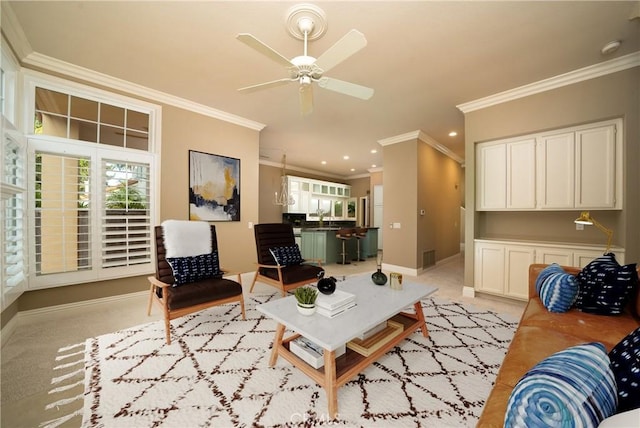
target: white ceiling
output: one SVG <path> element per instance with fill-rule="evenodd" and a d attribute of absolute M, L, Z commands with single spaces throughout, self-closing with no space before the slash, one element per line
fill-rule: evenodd
<path fill-rule="evenodd" d="M 374 88 L 375 94 L 368 102 L 315 87 L 313 114 L 300 116 L 296 83 L 243 95 L 237 92 L 238 88 L 288 76 L 282 67 L 235 39 L 237 33 L 251 33 L 289 59 L 302 54 L 302 42 L 289 35 L 284 22 L 288 8 L 301 2 L 241 1 L 140 1 L 97 2 L 93 1 L 4 1 L 12 7 L 33 53 L 48 56 L 267 125 L 260 133 L 260 158 L 279 163 L 284 152 L 290 165 L 342 177 L 364 175 L 373 164 L 383 168 L 382 150 L 377 141 L 419 130 L 464 159 L 464 117 L 458 105 L 598 63 L 640 51 L 640 19 L 629 20 L 640 11 L 637 1 L 500 2 L 424 1 L 353 1 L 313 2 L 327 13 L 327 32 L 309 45 L 309 55 L 317 57 L 354 27 L 365 34 L 369 45 L 330 71 L 328 76 Z M 615 38 L 623 41 L 621 48 L 611 56 L 602 56 L 600 48 Z M 447 136 L 452 129 L 459 133 L 455 138 Z"/>

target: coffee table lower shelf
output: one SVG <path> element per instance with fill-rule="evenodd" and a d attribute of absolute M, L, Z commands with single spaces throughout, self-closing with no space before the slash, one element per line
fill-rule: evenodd
<path fill-rule="evenodd" d="M 424 337 L 429 337 L 420 303 L 418 301 L 414 306 L 416 314 L 402 312 L 389 319 L 402 325 L 403 329 L 400 333 L 392 337 L 383 345 L 366 356 L 348 348 L 344 354 L 336 358 L 334 351 L 324 350 L 324 366 L 317 369 L 314 368 L 290 351 L 288 343 L 301 336 L 297 333 L 284 338 L 285 326 L 282 324 L 278 324 L 270 361 L 270 366 L 274 366 L 279 355 L 299 369 L 326 390 L 328 405 L 329 417 L 336 418 L 338 409 L 337 400 L 337 388 L 343 385 L 411 334 L 420 329 Z"/>

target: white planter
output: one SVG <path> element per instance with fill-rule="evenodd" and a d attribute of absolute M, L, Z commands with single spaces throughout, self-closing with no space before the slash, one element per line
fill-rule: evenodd
<path fill-rule="evenodd" d="M 298 311 L 303 315 L 308 316 L 312 315 L 315 313 L 316 309 L 316 305 L 314 304 L 304 304 L 298 303 L 297 306 Z"/>

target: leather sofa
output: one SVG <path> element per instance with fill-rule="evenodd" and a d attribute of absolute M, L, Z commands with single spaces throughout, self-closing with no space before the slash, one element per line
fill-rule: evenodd
<path fill-rule="evenodd" d="M 573 308 L 564 313 L 553 313 L 548 311 L 537 294 L 535 285 L 538 274 L 548 265 L 544 264 L 532 264 L 529 269 L 529 301 L 523 313 L 518 327 L 499 371 L 494 385 L 485 405 L 477 426 L 482 427 L 503 427 L 507 405 L 511 392 L 521 378 L 539 362 L 557 352 L 572 346 L 590 342 L 599 342 L 605 345 L 608 352 L 626 336 L 640 325 L 640 293 L 636 293 L 630 300 L 623 314 L 618 316 L 607 316 L 585 313 Z M 566 272 L 576 275 L 581 271 L 578 267 L 563 267 Z M 640 266 L 637 270 L 640 279 Z"/>

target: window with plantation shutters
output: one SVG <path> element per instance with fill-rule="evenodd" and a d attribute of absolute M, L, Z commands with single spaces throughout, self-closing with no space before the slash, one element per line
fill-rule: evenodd
<path fill-rule="evenodd" d="M 112 159 L 102 160 L 102 188 L 104 192 L 104 201 L 102 221 L 101 260 L 102 268 L 114 268 L 151 263 L 150 187 L 150 169 L 148 164 L 117 161 Z"/>
<path fill-rule="evenodd" d="M 26 77 L 27 92 L 33 101 L 27 114 L 33 116 L 33 133 L 28 135 L 29 181 L 29 251 L 30 270 L 28 288 L 35 289 L 149 274 L 153 272 L 152 225 L 156 224 L 158 202 L 155 197 L 158 174 L 155 167 L 158 145 L 154 140 L 153 126 L 160 107 L 79 85 L 43 82 L 39 79 Z"/>
<path fill-rule="evenodd" d="M 81 142 L 62 142 L 43 139 L 29 138 L 29 149 L 33 151 L 33 222 L 32 226 L 34 274 L 29 282 L 29 288 L 41 288 L 97 280 L 152 273 L 152 226 L 155 213 L 153 197 L 153 157 L 147 154 L 122 152 L 117 149 L 105 149 L 85 145 Z"/>
<path fill-rule="evenodd" d="M 10 304 L 25 290 L 27 274 L 26 249 L 26 223 L 25 198 L 26 158 L 25 145 L 15 132 L 5 132 L 3 136 L 2 149 L 2 171 L 3 195 L 0 207 L 2 222 L 0 226 L 0 241 L 2 248 L 2 256 L 0 260 L 0 278 L 2 293 L 2 310 Z"/>
<path fill-rule="evenodd" d="M 91 178 L 92 162 L 88 156 L 74 156 L 40 151 L 36 151 L 34 159 L 35 178 L 34 185 L 34 214 L 35 274 L 39 276 L 81 271 L 93 269 L 90 247 L 91 243 Z"/>

